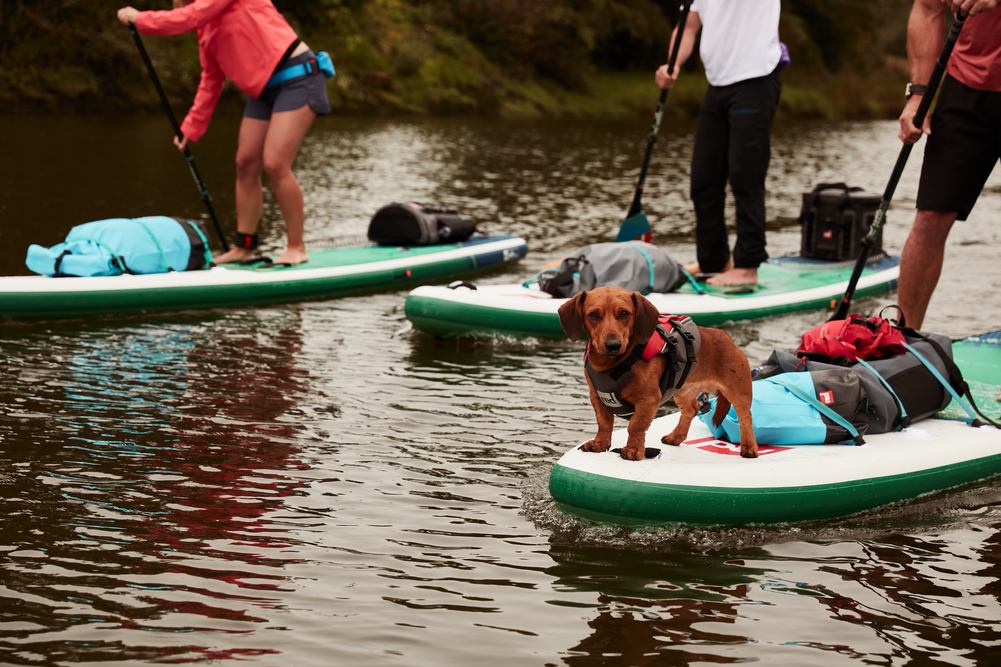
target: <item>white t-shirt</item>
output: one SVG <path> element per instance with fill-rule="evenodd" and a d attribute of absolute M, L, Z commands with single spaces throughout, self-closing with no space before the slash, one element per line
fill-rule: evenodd
<path fill-rule="evenodd" d="M 715 86 L 723 86 L 770 74 L 778 64 L 781 56 L 778 33 L 781 0 L 693 0 L 690 11 L 697 12 L 703 26 L 700 47 L 700 53 L 709 83 Z"/>

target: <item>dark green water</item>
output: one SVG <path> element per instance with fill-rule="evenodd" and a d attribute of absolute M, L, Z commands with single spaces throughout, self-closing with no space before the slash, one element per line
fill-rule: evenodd
<path fill-rule="evenodd" d="M 563 452 L 591 435 L 593 422 L 575 343 L 531 340 L 436 341 L 411 330 L 403 314 L 403 292 L 272 307 L 81 321 L 0 325 L 0 664 L 31 665 L 181 663 L 288 665 L 677 665 L 758 662 L 767 664 L 996 665 L 1001 622 L 998 580 L 1001 492 L 989 483 L 855 518 L 793 527 L 626 530 L 579 523 L 554 507 L 546 488 L 549 469 Z M 531 277 L 543 262 L 581 245 L 613 236 L 629 202 L 648 124 L 640 123 L 321 120 L 307 138 L 296 169 L 305 193 L 308 240 L 316 245 L 363 233 L 375 208 L 395 200 L 449 203 L 493 230 L 523 235 L 531 254 L 518 268 L 482 280 L 507 283 Z M 85 119 L 0 117 L 0 274 L 21 274 L 27 244 L 54 245 L 76 224 L 105 217 L 202 214 L 200 201 L 163 118 Z M 775 255 L 797 250 L 800 195 L 819 182 L 843 181 L 881 192 L 898 150 L 893 122 L 777 127 L 768 196 L 769 250 Z M 946 271 L 924 327 L 956 337 L 1001 328 L 998 262 L 1001 177 L 994 175 L 971 218 L 952 232 Z M 644 200 L 661 245 L 682 262 L 691 260 L 694 217 L 686 196 L 691 127 L 664 130 Z M 221 118 L 193 151 L 228 231 L 235 227 L 232 193 L 236 124 Z M 754 365 L 776 348 L 793 349 L 800 333 L 827 318 L 819 312 L 726 326 Z M 886 227 L 886 247 L 898 253 L 911 220 L 921 150 L 906 170 Z M 275 202 L 269 198 L 261 231 L 266 247 L 280 248 L 284 233 Z M 856 304 L 866 314 L 893 302 L 893 295 Z"/>

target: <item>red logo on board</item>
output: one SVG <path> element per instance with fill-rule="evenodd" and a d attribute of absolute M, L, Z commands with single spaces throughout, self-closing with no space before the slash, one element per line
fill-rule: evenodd
<path fill-rule="evenodd" d="M 833 230 L 829 229 L 823 231 L 822 236 L 823 240 L 831 240 L 833 237 Z"/>
<path fill-rule="evenodd" d="M 735 456 L 740 456 L 740 445 L 710 437 L 685 441 L 682 444 L 694 446 L 701 450 L 717 454 Z M 759 456 L 778 453 L 792 448 L 789 447 L 765 446 L 758 446 L 758 452 Z"/>
<path fill-rule="evenodd" d="M 826 405 L 834 404 L 833 391 L 825 391 L 819 393 L 819 397 L 822 403 Z"/>

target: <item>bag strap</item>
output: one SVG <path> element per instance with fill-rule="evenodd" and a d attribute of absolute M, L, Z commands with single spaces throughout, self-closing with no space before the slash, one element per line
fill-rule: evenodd
<path fill-rule="evenodd" d="M 695 279 L 683 266 L 679 264 L 678 267 L 682 273 L 692 286 L 698 295 L 703 295 L 707 293 L 698 283 Z"/>
<path fill-rule="evenodd" d="M 202 241 L 204 250 L 203 256 L 206 266 L 211 265 L 213 261 L 208 240 L 201 230 L 199 225 L 188 221 L 179 221 L 181 224 L 186 226 L 194 231 Z"/>
<path fill-rule="evenodd" d="M 928 337 L 913 329 L 905 329 L 901 326 L 901 331 L 906 334 L 911 334 L 929 343 L 936 351 L 945 365 L 948 371 L 954 387 L 957 387 L 967 399 L 972 407 L 982 419 L 1000 429 L 1001 425 L 987 417 L 981 412 L 974 399 L 968 384 L 963 377 L 961 371 L 952 358 L 934 339 Z"/>
<path fill-rule="evenodd" d="M 761 380 L 764 381 L 771 381 L 782 386 L 798 397 L 805 401 L 831 420 L 832 421 L 843 428 L 850 434 L 857 445 L 864 444 L 864 440 L 855 427 L 843 417 L 827 406 L 822 403 L 815 397 L 801 389 L 800 387 L 782 377 L 781 375 L 777 375 Z"/>
<path fill-rule="evenodd" d="M 645 249 L 635 243 L 631 242 L 629 244 L 643 254 L 646 260 L 648 266 L 649 280 L 649 285 L 645 293 L 648 294 L 653 291 L 655 283 L 654 276 L 654 266 L 651 258 Z"/>
<path fill-rule="evenodd" d="M 898 405 L 900 413 L 900 418 L 897 425 L 898 428 L 906 428 L 911 425 L 911 421 L 908 416 L 901 400 L 892 387 L 879 373 L 875 368 L 859 357 L 856 362 L 872 372 L 883 386 L 887 389 L 894 398 Z"/>
<path fill-rule="evenodd" d="M 905 342 L 904 347 L 913 354 L 932 374 L 939 382 L 952 396 L 955 401 L 961 406 L 971 419 L 971 426 L 979 427 L 985 424 L 977 416 L 981 417 L 988 423 L 1000 429 L 1001 425 L 984 416 L 977 408 L 976 414 L 953 387 L 939 372 L 935 367 L 912 346 Z M 971 404 L 976 407 L 966 381 L 961 381 L 963 389 Z M 925 340 L 929 340 L 938 350 L 942 359 L 949 359 L 942 352 L 940 346 L 922 336 Z"/>

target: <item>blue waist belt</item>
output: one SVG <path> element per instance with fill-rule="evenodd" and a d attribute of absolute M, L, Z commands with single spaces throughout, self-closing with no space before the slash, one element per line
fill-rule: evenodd
<path fill-rule="evenodd" d="M 313 74 L 318 72 L 322 72 L 326 78 L 334 76 L 335 72 L 331 59 L 327 52 L 319 52 L 316 56 L 305 63 L 290 66 L 279 71 L 273 74 L 266 84 L 265 88 L 269 88 L 279 84 L 290 79 Z"/>

